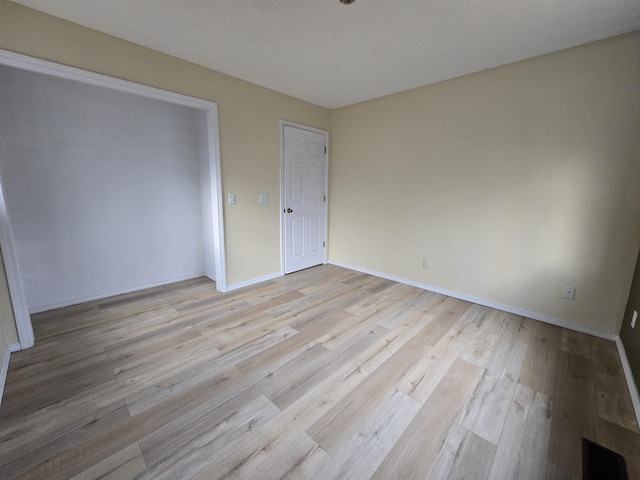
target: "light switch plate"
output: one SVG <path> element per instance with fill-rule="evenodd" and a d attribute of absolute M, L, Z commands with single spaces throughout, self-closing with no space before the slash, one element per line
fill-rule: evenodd
<path fill-rule="evenodd" d="M 228 194 L 228 203 L 229 205 L 233 205 L 236 204 L 236 195 L 232 193 L 230 194 Z"/>
<path fill-rule="evenodd" d="M 268 194 L 264 193 L 260 193 L 259 196 L 259 203 L 265 204 L 263 203 L 268 203 Z"/>

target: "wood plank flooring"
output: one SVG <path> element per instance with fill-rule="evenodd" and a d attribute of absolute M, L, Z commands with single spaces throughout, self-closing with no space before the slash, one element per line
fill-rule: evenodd
<path fill-rule="evenodd" d="M 197 279 L 34 315 L 36 347 L 12 355 L 0 416 L 0 477 L 4 479 L 350 479 L 582 479 L 580 438 L 585 437 L 625 455 L 630 478 L 640 478 L 640 434 L 615 343 L 327 264 L 226 294 L 217 293 L 213 281 Z"/>

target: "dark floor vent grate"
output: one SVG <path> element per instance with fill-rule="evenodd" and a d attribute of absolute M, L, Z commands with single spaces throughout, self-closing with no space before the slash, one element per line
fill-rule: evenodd
<path fill-rule="evenodd" d="M 583 438 L 582 443 L 583 475 L 583 480 L 628 480 L 625 461 L 623 456 L 591 441 Z"/>

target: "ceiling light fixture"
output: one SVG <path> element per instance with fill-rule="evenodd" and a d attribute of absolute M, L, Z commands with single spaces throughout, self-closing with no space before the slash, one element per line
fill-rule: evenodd
<path fill-rule="evenodd" d="M 340 0 L 340 3 L 347 5 L 349 5 L 353 3 L 354 3 L 355 0 Z"/>

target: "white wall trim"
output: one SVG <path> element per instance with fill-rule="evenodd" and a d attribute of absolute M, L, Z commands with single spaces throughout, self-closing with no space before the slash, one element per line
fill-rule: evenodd
<path fill-rule="evenodd" d="M 17 331 L 20 344 L 23 349 L 29 348 L 34 345 L 34 335 L 26 299 L 22 285 L 11 224 L 6 207 L 2 185 L 2 180 L 0 177 L 0 243 L 14 316 Z"/>
<path fill-rule="evenodd" d="M 325 246 L 324 250 L 323 263 L 327 264 L 328 260 L 329 238 L 328 239 L 329 192 L 329 133 L 328 131 L 281 119 L 279 122 L 280 154 L 280 234 L 281 256 L 281 274 L 284 275 L 285 268 L 284 264 L 285 258 L 285 246 L 284 241 L 285 237 L 284 226 L 285 228 L 283 211 L 285 202 L 284 193 L 284 127 L 289 126 L 323 135 L 325 138 L 326 151 L 325 156 L 325 176 L 324 195 L 327 197 L 324 205 L 324 240 Z"/>
<path fill-rule="evenodd" d="M 67 79 L 137 95 L 202 110 L 210 109 L 218 105 L 214 102 L 205 100 L 160 89 L 117 78 L 43 60 L 4 50 L 0 50 L 0 64 L 20 69 Z"/>
<path fill-rule="evenodd" d="M 0 359 L 0 404 L 1 406 L 3 394 L 7 376 L 10 359 L 11 352 L 8 347 Z"/>
<path fill-rule="evenodd" d="M 8 345 L 8 348 L 11 353 L 16 352 L 22 350 L 21 344 L 19 343 L 14 343 L 16 344 L 12 344 Z"/>
<path fill-rule="evenodd" d="M 188 275 L 183 277 L 179 277 L 166 280 L 120 290 L 113 291 L 99 295 L 84 297 L 80 299 L 76 299 L 71 301 L 44 305 L 30 309 L 30 313 L 33 314 L 55 309 L 83 303 L 119 295 L 138 291 L 146 289 L 192 279 L 205 276 L 204 271 L 195 275 Z"/>
<path fill-rule="evenodd" d="M 223 220 L 219 136 L 217 103 L 151 87 L 124 80 L 71 67 L 3 50 L 0 50 L 0 64 L 24 70 L 72 80 L 158 100 L 206 111 L 209 140 L 209 152 L 211 176 L 212 202 L 213 211 L 219 216 L 214 223 L 214 250 L 216 270 L 216 287 L 219 291 L 226 292 L 226 267 L 224 245 L 224 224 Z M 8 217 L 0 214 L 0 239 L 5 257 L 8 280 L 21 347 L 28 348 L 34 344 L 33 332 L 13 247 L 13 238 Z M 5 209 L 3 201 L 0 208 Z"/>
<path fill-rule="evenodd" d="M 613 341 L 616 341 L 617 335 L 592 329 L 534 312 L 503 304 L 483 299 L 425 284 L 359 267 L 331 260 L 327 263 L 387 279 L 419 288 L 474 303 L 540 321 L 550 324 Z"/>
<path fill-rule="evenodd" d="M 250 286 L 263 282 L 275 279 L 283 276 L 283 272 L 277 272 L 272 274 L 261 277 L 256 278 L 242 282 L 230 285 L 227 287 L 227 291 L 231 291 Z"/>
<path fill-rule="evenodd" d="M 224 231 L 224 225 L 222 195 L 221 172 L 220 152 L 219 129 L 217 104 L 214 103 L 212 107 L 206 110 L 209 147 L 211 196 L 212 208 L 212 212 L 216 213 L 217 218 L 214 219 L 213 228 L 214 255 L 216 278 L 216 287 L 218 291 L 223 292 L 227 291 L 226 269 Z"/>
<path fill-rule="evenodd" d="M 626 352 L 624 345 L 620 337 L 616 335 L 616 343 L 626 379 L 630 393 L 636 416 L 636 420 L 640 422 L 640 396 Z"/>

